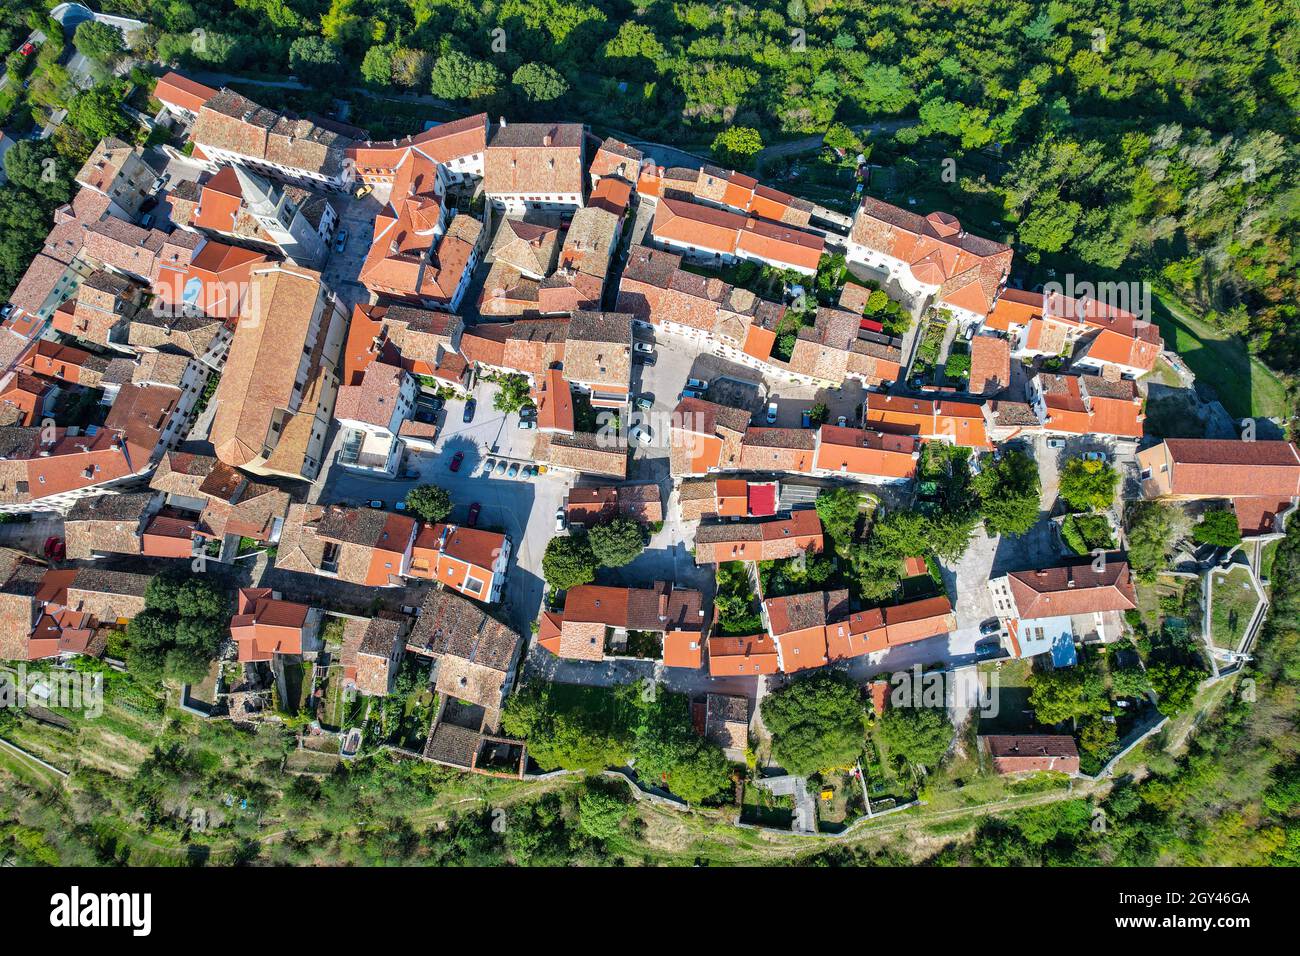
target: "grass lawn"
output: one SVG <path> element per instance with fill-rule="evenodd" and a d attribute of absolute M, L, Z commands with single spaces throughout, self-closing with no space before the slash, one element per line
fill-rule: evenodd
<path fill-rule="evenodd" d="M 769 827 L 788 829 L 792 826 L 794 811 L 793 798 L 789 796 L 775 796 L 768 791 L 757 786 L 747 785 L 744 789 L 741 817 L 742 822 Z"/>
<path fill-rule="evenodd" d="M 1243 567 L 1235 567 L 1226 574 L 1215 573 L 1213 580 L 1211 622 L 1213 643 L 1221 647 L 1235 647 L 1239 642 L 1258 603 L 1257 595 L 1250 583 L 1248 570 Z"/>
<path fill-rule="evenodd" d="M 1028 701 L 1029 696 L 1028 681 L 1033 669 L 1032 661 L 1027 659 L 1003 661 L 1000 670 L 994 662 L 987 662 L 979 666 L 980 673 L 988 680 L 990 689 L 996 684 L 998 712 L 992 716 L 979 716 L 979 730 L 981 734 L 997 733 L 1001 734 L 1021 732 L 1034 729 L 1035 725 Z"/>
<path fill-rule="evenodd" d="M 1199 381 L 1213 388 L 1223 405 L 1234 418 L 1255 417 L 1287 417 L 1290 407 L 1283 381 L 1260 361 L 1249 354 L 1242 340 L 1218 330 L 1197 318 L 1173 301 L 1153 294 L 1153 316 L 1166 343 L 1180 355 Z"/>
<path fill-rule="evenodd" d="M 330 666 L 327 679 L 328 683 L 323 699 L 323 704 L 320 716 L 322 726 L 330 728 L 340 728 L 344 715 L 343 686 L 344 680 L 344 670 L 342 665 L 335 664 Z"/>
<path fill-rule="evenodd" d="M 1261 554 L 1260 567 L 1258 571 L 1259 577 L 1263 580 L 1269 580 L 1276 555 L 1281 539 L 1267 542 L 1261 549 Z"/>

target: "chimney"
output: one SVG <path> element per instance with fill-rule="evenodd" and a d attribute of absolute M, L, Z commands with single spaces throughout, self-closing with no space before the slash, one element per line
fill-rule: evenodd
<path fill-rule="evenodd" d="M 668 595 L 666 591 L 661 590 L 658 596 L 658 606 L 659 620 L 662 622 L 667 619 Z"/>
<path fill-rule="evenodd" d="M 552 136 L 550 131 L 543 136 L 543 145 L 549 148 L 552 144 Z"/>

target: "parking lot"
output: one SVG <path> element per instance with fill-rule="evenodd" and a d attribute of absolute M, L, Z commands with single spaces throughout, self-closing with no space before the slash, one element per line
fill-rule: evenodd
<path fill-rule="evenodd" d="M 793 384 L 778 378 L 765 376 L 759 370 L 731 362 L 719 356 L 700 352 L 700 344 L 680 336 L 638 329 L 637 340 L 654 343 L 656 353 L 654 366 L 638 366 L 633 380 L 634 394 L 649 393 L 655 397 L 653 412 L 670 413 L 677 403 L 688 377 L 709 382 L 705 398 L 722 405 L 750 410 L 755 424 L 767 425 L 767 407 L 774 402 L 777 406 L 776 427 L 802 428 L 802 415 L 818 403 L 827 406 L 827 421 L 834 424 L 841 415 L 849 425 L 859 422 L 867 389 L 857 380 L 846 381 L 842 387 L 828 388 Z"/>
<path fill-rule="evenodd" d="M 357 279 L 369 250 L 376 217 L 388 200 L 388 186 L 380 186 L 367 196 L 357 199 L 345 194 L 333 194 L 329 197 L 339 214 L 339 222 L 330 238 L 329 250 L 322 274 L 326 283 L 339 297 L 349 315 L 353 306 L 359 303 L 368 303 L 371 299 L 370 293 Z M 343 251 L 335 251 L 334 243 L 344 229 L 348 233 Z"/>
<path fill-rule="evenodd" d="M 565 498 L 571 477 L 566 473 L 551 473 L 530 479 L 481 475 L 488 457 L 529 465 L 536 432 L 517 429 L 517 415 L 504 415 L 492 408 L 493 385 L 484 383 L 475 388 L 477 407 L 473 422 L 463 423 L 464 401 L 449 401 L 440 414 L 442 427 L 432 452 L 409 454 L 397 479 L 372 476 L 336 464 L 339 440 L 337 434 L 322 476 L 313 487 L 313 500 L 360 504 L 376 498 L 390 508 L 418 484 L 433 484 L 448 490 L 454 504 L 451 521 L 466 521 L 470 504 L 477 502 L 481 508 L 477 526 L 506 532 L 514 548 L 502 604 L 512 623 L 526 633 L 539 611 L 543 589 L 541 562 L 547 542 L 555 535 L 555 514 Z M 463 455 L 458 469 L 453 472 L 449 465 L 457 453 Z"/>

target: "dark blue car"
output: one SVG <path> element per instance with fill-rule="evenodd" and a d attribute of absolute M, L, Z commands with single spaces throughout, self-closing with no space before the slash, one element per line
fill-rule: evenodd
<path fill-rule="evenodd" d="M 473 420 L 476 408 L 476 399 L 470 398 L 465 404 L 463 418 L 463 422 L 468 424 Z"/>

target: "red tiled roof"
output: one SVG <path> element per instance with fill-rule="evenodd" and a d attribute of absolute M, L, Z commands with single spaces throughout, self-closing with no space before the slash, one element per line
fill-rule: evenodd
<path fill-rule="evenodd" d="M 159 79 L 153 91 L 153 96 L 160 101 L 197 113 L 207 101 L 217 94 L 216 90 L 188 78 L 174 71 L 170 71 Z"/>
<path fill-rule="evenodd" d="M 1014 572 L 1008 574 L 1008 585 L 1021 619 L 1030 619 L 1135 609 L 1136 597 L 1128 562 L 1110 555 L 1099 572 L 1091 562 Z"/>

